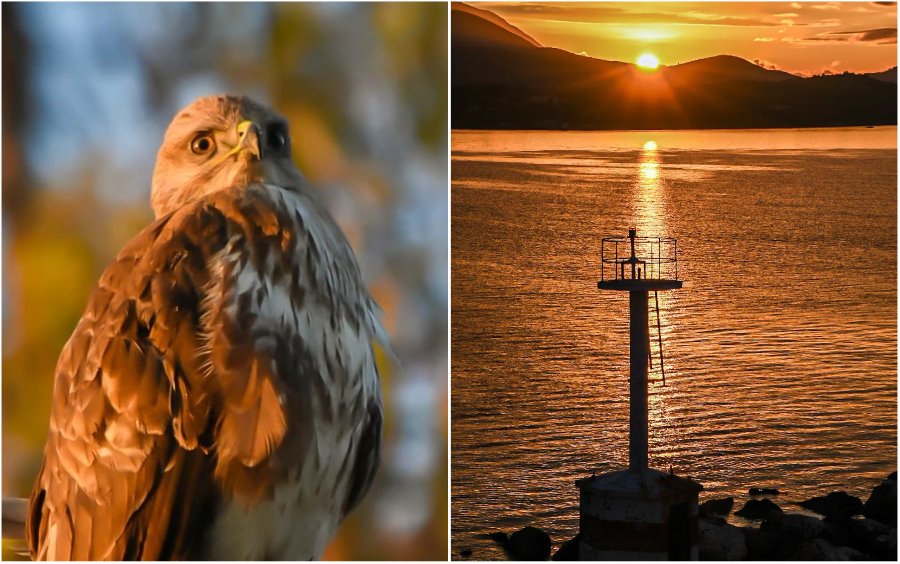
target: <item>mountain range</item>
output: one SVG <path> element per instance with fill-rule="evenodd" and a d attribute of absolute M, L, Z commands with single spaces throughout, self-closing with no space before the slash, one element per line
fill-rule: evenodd
<path fill-rule="evenodd" d="M 733 55 L 720 55 L 648 71 L 629 63 L 603 60 L 545 46 L 494 13 L 462 3 L 452 3 L 451 29 L 452 127 L 460 129 L 658 129 L 806 127 L 897 124 L 897 67 L 873 74 L 843 74 L 801 77 L 780 70 L 768 69 Z"/>

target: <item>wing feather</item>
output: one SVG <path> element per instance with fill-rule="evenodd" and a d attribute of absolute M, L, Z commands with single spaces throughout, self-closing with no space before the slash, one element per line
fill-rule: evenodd
<path fill-rule="evenodd" d="M 303 427 L 314 418 L 313 405 L 329 420 L 340 406 L 353 405 L 362 418 L 341 471 L 349 473 L 345 511 L 357 504 L 374 476 L 381 439 L 381 404 L 376 382 L 344 384 L 337 374 L 360 375 L 370 355 L 339 350 L 341 331 L 352 331 L 352 340 L 365 342 L 378 331 L 372 324 L 372 306 L 347 243 L 330 220 L 314 235 L 309 228 L 319 210 L 286 205 L 278 189 L 258 185 L 215 193 L 158 220 L 135 237 L 106 269 L 57 365 L 49 434 L 42 467 L 32 496 L 26 533 L 33 557 L 44 559 L 182 559 L 202 556 L 204 538 L 221 498 L 235 499 L 248 505 L 271 492 L 274 480 L 284 478 L 285 462 L 274 454 L 280 451 L 296 465 L 307 453 L 327 446 L 315 444 L 317 429 Z M 327 344 L 322 331 L 338 332 L 338 341 Z"/>
<path fill-rule="evenodd" d="M 104 273 L 58 363 L 49 436 L 43 463 L 30 504 L 27 534 L 33 557 L 47 559 L 156 559 L 187 558 L 194 554 L 218 492 L 212 479 L 217 461 L 212 449 L 219 435 L 223 458 L 235 457 L 241 464 L 257 464 L 277 446 L 286 426 L 275 383 L 266 372 L 267 359 L 254 353 L 252 340 L 233 323 L 215 334 L 212 339 L 241 352 L 220 366 L 214 363 L 215 378 L 199 352 L 209 329 L 200 324 L 206 289 L 228 284 L 212 278 L 223 273 L 209 270 L 209 259 L 220 253 L 235 234 L 250 228 L 250 237 L 259 237 L 249 220 L 227 216 L 215 201 L 206 201 L 161 218 L 133 239 Z M 248 387 L 236 400 L 222 401 L 242 385 Z M 217 378 L 222 366 L 231 370 Z"/>

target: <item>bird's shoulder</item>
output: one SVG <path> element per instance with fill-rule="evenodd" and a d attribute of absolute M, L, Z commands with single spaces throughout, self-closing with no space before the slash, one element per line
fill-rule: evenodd
<path fill-rule="evenodd" d="M 269 184 L 254 183 L 248 186 L 235 187 L 213 193 L 158 219 L 135 236 L 122 250 L 101 277 L 100 285 L 132 293 L 146 286 L 148 277 L 180 265 L 188 266 L 188 271 L 202 276 L 207 269 L 222 274 L 218 269 L 227 257 L 241 261 L 242 268 L 248 264 L 257 274 L 268 276 L 273 283 L 288 282 L 307 286 L 303 289 L 328 298 L 336 310 L 364 308 L 366 317 L 377 316 L 377 307 L 368 296 L 354 253 L 343 233 L 326 209 L 309 194 Z"/>
<path fill-rule="evenodd" d="M 252 184 L 245 187 L 235 187 L 210 194 L 157 219 L 132 238 L 116 256 L 114 263 L 133 263 L 141 261 L 158 268 L 171 266 L 171 260 L 183 257 L 188 251 L 200 256 L 209 256 L 221 251 L 232 239 L 239 238 L 242 244 L 253 244 L 263 241 L 269 242 L 306 233 L 307 228 L 301 219 L 304 205 L 299 197 L 280 187 L 261 184 Z M 147 250 L 156 251 L 151 255 L 147 255 Z"/>

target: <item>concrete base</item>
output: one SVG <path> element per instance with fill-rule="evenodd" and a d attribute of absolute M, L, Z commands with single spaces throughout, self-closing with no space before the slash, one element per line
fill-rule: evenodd
<path fill-rule="evenodd" d="M 577 480 L 576 484 L 580 491 L 580 560 L 696 560 L 698 556 L 698 494 L 703 486 L 691 480 L 651 469 L 631 469 Z"/>

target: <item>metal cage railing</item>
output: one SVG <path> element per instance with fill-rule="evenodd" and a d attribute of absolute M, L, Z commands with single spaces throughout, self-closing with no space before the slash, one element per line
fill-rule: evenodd
<path fill-rule="evenodd" d="M 601 243 L 601 281 L 627 279 L 679 280 L 678 273 L 677 239 L 668 237 L 639 237 L 631 233 L 627 236 L 604 237 Z"/>

